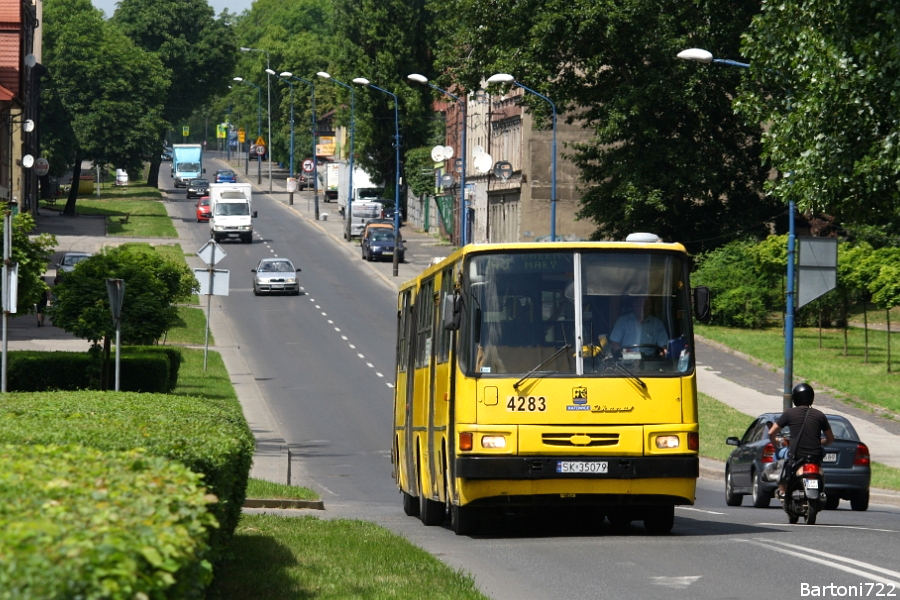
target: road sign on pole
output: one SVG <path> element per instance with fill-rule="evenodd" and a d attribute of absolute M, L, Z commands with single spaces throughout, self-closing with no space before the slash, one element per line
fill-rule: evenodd
<path fill-rule="evenodd" d="M 304 172 L 309 173 L 313 172 L 314 168 L 314 164 L 312 160 L 313 159 L 307 159 L 303 161 L 302 167 Z"/>

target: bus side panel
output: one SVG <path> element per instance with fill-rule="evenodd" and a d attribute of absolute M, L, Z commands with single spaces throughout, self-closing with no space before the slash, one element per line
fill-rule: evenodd
<path fill-rule="evenodd" d="M 447 454 L 450 445 L 448 439 L 450 419 L 449 403 L 451 363 L 446 362 L 435 365 L 434 425 L 434 445 L 432 449 L 432 455 L 439 463 L 435 471 L 435 476 L 439 478 L 438 485 L 439 500 L 447 501 L 447 492 L 445 488 L 446 474 L 451 458 Z"/>
<path fill-rule="evenodd" d="M 685 423 L 699 423 L 699 411 L 697 393 L 697 380 L 696 371 L 689 376 L 682 378 L 682 421 Z"/>

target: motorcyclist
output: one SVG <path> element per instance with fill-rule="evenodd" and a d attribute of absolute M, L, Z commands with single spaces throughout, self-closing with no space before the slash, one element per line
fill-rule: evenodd
<path fill-rule="evenodd" d="M 823 447 L 834 442 L 834 436 L 826 416 L 820 411 L 811 407 L 814 400 L 814 391 L 811 386 L 805 383 L 799 383 L 792 389 L 792 397 L 793 407 L 785 411 L 770 428 L 768 433 L 770 441 L 775 447 L 779 447 L 776 436 L 785 426 L 789 426 L 791 439 L 790 454 L 785 462 L 778 486 L 778 498 L 783 497 L 793 462 L 799 459 L 806 458 L 820 465 L 823 455 Z"/>

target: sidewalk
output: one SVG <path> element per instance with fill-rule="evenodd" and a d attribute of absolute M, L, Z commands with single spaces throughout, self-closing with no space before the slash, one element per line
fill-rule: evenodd
<path fill-rule="evenodd" d="M 748 415 L 747 423 L 763 412 L 781 410 L 783 377 L 774 367 L 759 365 L 736 352 L 698 338 L 698 390 Z M 257 441 L 257 451 L 254 459 L 253 476 L 279 482 L 291 481 L 289 454 L 264 399 L 243 359 L 224 318 L 213 318 L 210 325 L 217 345 L 211 349 L 220 352 Z M 824 390 L 817 390 L 816 406 L 825 412 L 844 415 L 850 419 L 869 448 L 874 461 L 900 469 L 900 423 L 848 406 Z M 84 216 L 60 217 L 45 210 L 38 219 L 36 233 L 55 233 L 59 243 L 52 265 L 64 251 L 77 250 L 96 252 L 105 247 L 133 241 L 167 244 L 178 240 L 106 237 L 104 219 Z M 387 285 L 396 288 L 439 259 L 449 255 L 455 249 L 433 237 L 405 226 L 402 237 L 407 245 L 406 262 L 398 265 L 398 276 L 393 276 L 393 263 L 363 263 Z M 86 341 L 76 339 L 55 327 L 48 320 L 46 327 L 38 328 L 33 315 L 10 317 L 8 329 L 8 349 L 85 351 L 89 345 Z M 295 192 L 292 209 L 298 218 L 305 219 L 331 237 L 334 243 L 347 249 L 350 255 L 360 257 L 357 241 L 349 242 L 343 239 L 343 222 L 334 203 L 325 203 L 323 194 L 319 195 L 319 220 L 315 222 L 312 192 Z M 285 205 L 289 205 L 289 197 L 285 189 L 286 173 L 273 171 L 272 194 L 268 193 L 269 183 L 265 168 L 262 185 L 258 185 L 252 168 L 249 180 L 253 185 L 255 194 L 264 194 Z M 724 483 L 724 462 L 701 458 L 701 476 Z M 872 489 L 872 502 L 900 506 L 900 493 Z M 229 166 L 224 160 L 211 158 L 206 171 L 216 170 L 215 163 L 233 168 L 242 180 L 248 179 L 233 160 Z M 52 270 L 45 275 L 52 278 Z"/>

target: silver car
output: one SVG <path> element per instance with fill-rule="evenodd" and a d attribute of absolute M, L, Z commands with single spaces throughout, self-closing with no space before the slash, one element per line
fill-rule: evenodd
<path fill-rule="evenodd" d="M 90 258 L 92 254 L 85 252 L 65 252 L 56 266 L 57 268 L 54 280 L 54 285 L 59 283 L 67 273 L 73 271 L 76 265 L 80 262 Z"/>
<path fill-rule="evenodd" d="M 299 284 L 297 274 L 301 269 L 295 267 L 291 261 L 285 258 L 264 258 L 259 263 L 257 268 L 253 269 L 253 291 L 255 296 L 266 293 L 284 293 L 292 295 L 299 295 Z"/>

